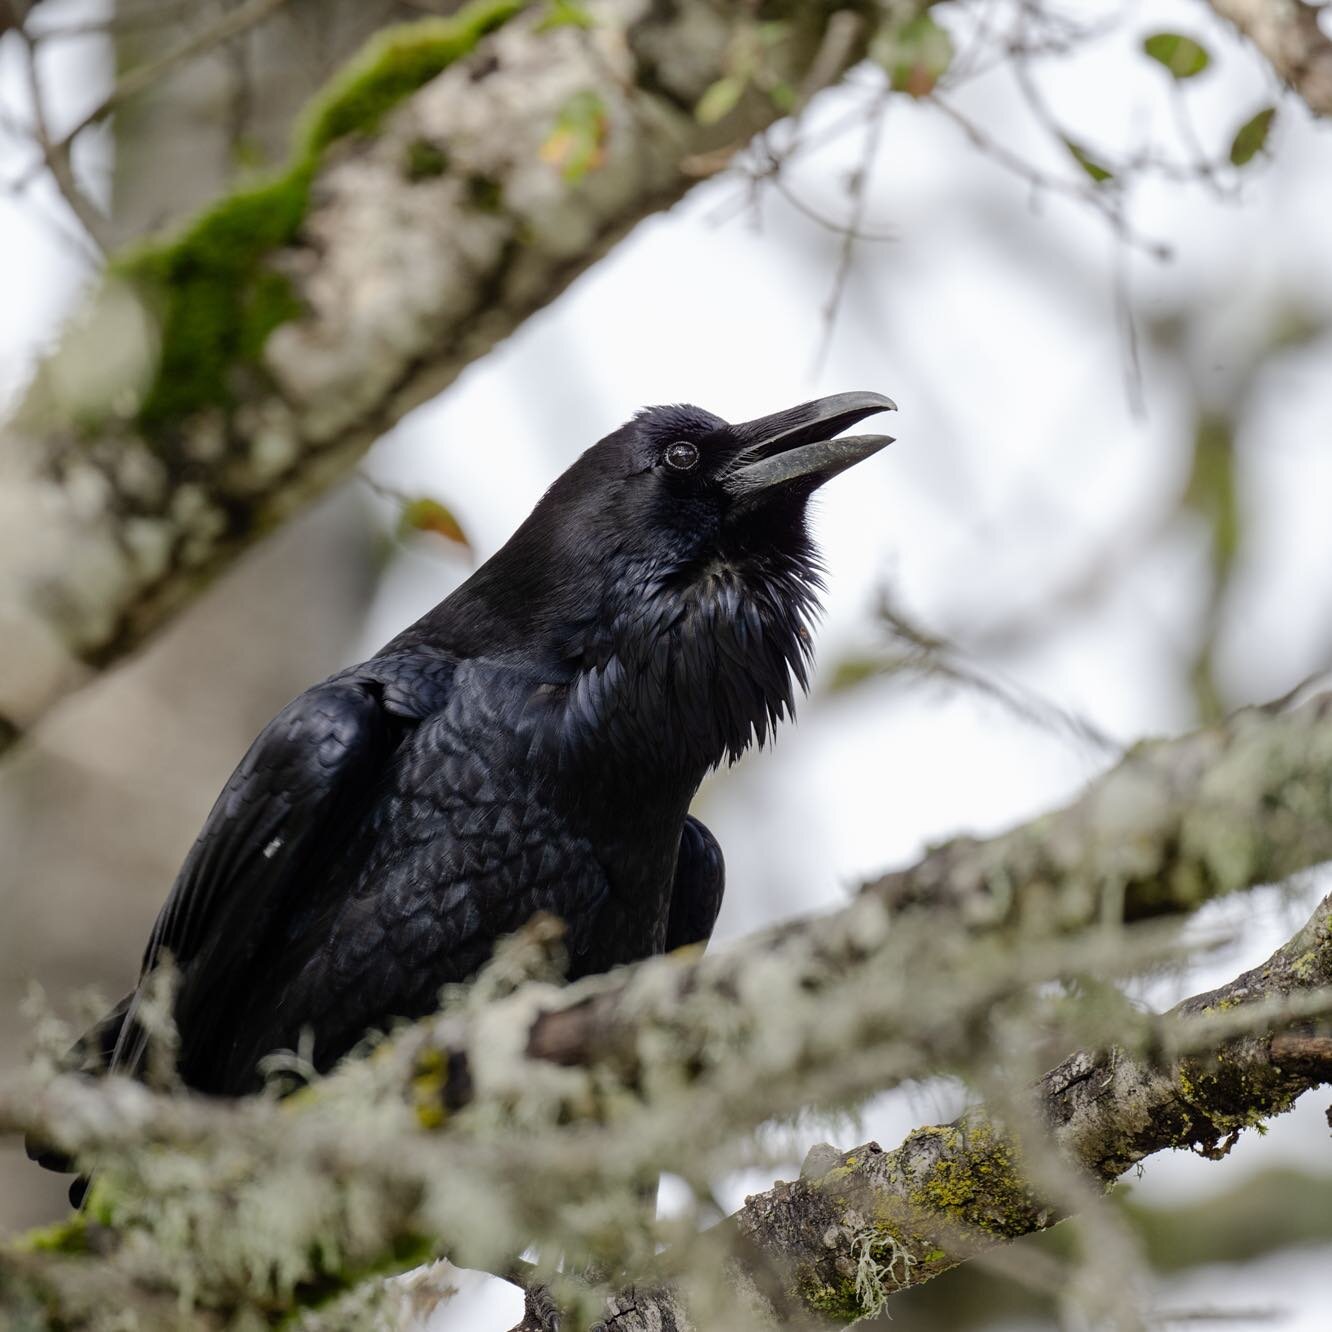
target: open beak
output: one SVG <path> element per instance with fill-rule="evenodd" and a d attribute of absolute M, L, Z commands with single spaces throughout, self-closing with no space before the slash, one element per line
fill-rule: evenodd
<path fill-rule="evenodd" d="M 841 431 L 876 413 L 896 410 L 896 404 L 883 395 L 866 391 L 833 395 L 732 427 L 732 433 L 742 445 L 722 483 L 727 491 L 737 499 L 750 498 L 799 481 L 806 493 L 893 442 L 892 437 L 878 434 L 835 438 Z"/>

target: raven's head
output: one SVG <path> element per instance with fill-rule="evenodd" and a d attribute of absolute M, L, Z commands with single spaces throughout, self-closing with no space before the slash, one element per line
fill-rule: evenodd
<path fill-rule="evenodd" d="M 456 646 L 473 653 L 540 661 L 543 673 L 560 680 L 564 747 L 603 739 L 704 768 L 763 740 L 806 682 L 820 565 L 806 529 L 807 500 L 822 483 L 892 442 L 886 435 L 836 436 L 867 417 L 895 407 L 885 396 L 866 392 L 835 395 L 737 425 L 691 405 L 650 407 L 592 447 L 559 477 L 512 539 L 447 603 L 451 623 L 467 630 Z"/>

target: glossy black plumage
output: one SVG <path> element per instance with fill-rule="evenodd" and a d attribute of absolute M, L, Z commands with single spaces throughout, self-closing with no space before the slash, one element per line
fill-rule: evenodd
<path fill-rule="evenodd" d="M 325 1070 L 369 1030 L 431 1011 L 442 986 L 470 977 L 499 939 L 542 910 L 565 920 L 572 977 L 709 938 L 725 883 L 720 847 L 687 808 L 706 770 L 768 736 L 806 682 L 818 572 L 804 521 L 808 495 L 828 475 L 885 442 L 836 440 L 836 457 L 819 441 L 891 403 L 864 393 L 826 400 L 737 427 L 695 407 L 650 408 L 589 450 L 560 477 L 512 539 L 462 586 L 368 661 L 340 672 L 297 697 L 261 732 L 220 795 L 159 916 L 142 962 L 145 977 L 168 951 L 180 972 L 175 1012 L 183 1080 L 203 1092 L 238 1095 L 258 1088 L 263 1055 L 304 1045 Z M 83 1043 L 118 1071 L 141 1074 L 145 1045 L 132 994 Z"/>

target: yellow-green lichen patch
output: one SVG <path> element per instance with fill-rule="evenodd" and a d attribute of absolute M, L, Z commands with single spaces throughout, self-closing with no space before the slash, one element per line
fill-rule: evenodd
<path fill-rule="evenodd" d="M 816 1187 L 823 1189 L 833 1188 L 853 1174 L 855 1166 L 849 1162 L 830 1169 L 815 1181 Z"/>
<path fill-rule="evenodd" d="M 1243 1128 L 1262 1128 L 1264 1120 L 1291 1110 L 1302 1084 L 1291 1083 L 1277 1066 L 1231 1060 L 1223 1051 L 1211 1060 L 1189 1059 L 1181 1061 L 1175 1072 L 1175 1085 L 1178 1095 L 1190 1112 L 1176 1147 L 1191 1147 L 1209 1156 L 1225 1156 Z"/>
<path fill-rule="evenodd" d="M 1039 1208 L 1019 1174 L 1013 1145 L 984 1120 L 963 1120 L 960 1124 L 916 1130 L 902 1147 L 905 1156 L 921 1160 L 922 1168 L 910 1193 L 910 1201 L 916 1208 L 997 1237 L 1011 1237 L 1029 1232 Z M 927 1150 L 921 1150 L 925 1136 L 939 1139 Z"/>
<path fill-rule="evenodd" d="M 418 1057 L 411 1082 L 412 1102 L 418 1124 L 425 1130 L 430 1131 L 441 1127 L 447 1119 L 445 1092 L 448 1076 L 447 1062 L 441 1052 L 435 1049 L 426 1049 Z"/>
<path fill-rule="evenodd" d="M 1318 973 L 1325 964 L 1324 949 L 1320 946 L 1305 950 L 1291 962 L 1291 972 L 1298 981 L 1307 986 L 1314 982 Z"/>
<path fill-rule="evenodd" d="M 301 305 L 290 282 L 269 265 L 272 254 L 295 240 L 308 210 L 311 185 L 324 152 L 341 137 L 374 130 L 389 110 L 474 47 L 479 40 L 522 9 L 523 0 L 475 0 L 449 19 L 429 19 L 394 27 L 376 37 L 312 104 L 305 117 L 290 166 L 266 183 L 238 191 L 210 207 L 170 241 L 149 243 L 113 263 L 112 273 L 131 281 L 159 320 L 162 349 L 157 371 L 138 408 L 139 425 L 149 435 L 158 434 L 201 408 L 229 406 L 235 399 L 239 376 L 257 371 L 264 343 L 276 327 L 300 314 Z M 431 164 L 445 169 L 442 152 Z"/>

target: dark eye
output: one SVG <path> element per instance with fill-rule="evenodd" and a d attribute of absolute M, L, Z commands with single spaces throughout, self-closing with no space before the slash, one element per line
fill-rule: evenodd
<path fill-rule="evenodd" d="M 668 446 L 665 452 L 665 462 L 672 468 L 678 470 L 687 470 L 693 467 L 697 463 L 699 455 L 697 447 L 693 444 L 686 441 L 676 441 Z"/>

